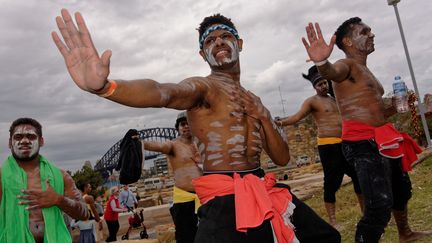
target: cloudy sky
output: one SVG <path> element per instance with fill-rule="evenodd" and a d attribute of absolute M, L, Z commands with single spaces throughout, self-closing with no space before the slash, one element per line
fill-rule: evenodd
<path fill-rule="evenodd" d="M 51 39 L 50 32 L 56 29 L 55 18 L 63 7 L 73 12 L 79 11 L 83 14 L 99 52 L 110 48 L 113 52 L 110 79 L 152 78 L 160 82 L 176 83 L 190 76 L 207 75 L 210 69 L 198 54 L 198 35 L 196 29 L 204 17 L 219 12 L 231 18 L 244 41 L 243 50 L 241 54 L 242 84 L 259 96 L 274 116 L 283 116 L 283 106 L 286 114 L 294 113 L 305 98 L 315 93 L 312 88 L 301 76 L 301 72 L 306 72 L 310 64 L 305 62 L 307 55 L 300 39 L 305 35 L 304 27 L 309 21 L 320 22 L 325 38 L 329 39 L 337 27 L 345 20 L 357 15 L 370 25 L 375 35 L 375 52 L 368 58 L 368 66 L 389 93 L 394 75 L 401 75 L 409 87 L 413 88 L 393 8 L 384 0 L 343 1 L 339 0 L 304 0 L 300 1 L 274 0 L 253 1 L 245 0 L 220 1 L 216 0 L 181 0 L 147 1 L 131 0 L 125 1 L 103 0 L 82 1 L 74 0 L 0 0 L 0 75 L 0 157 L 3 161 L 10 152 L 7 145 L 9 124 L 16 118 L 26 116 L 35 118 L 41 122 L 44 128 L 45 145 L 41 152 L 61 167 L 73 171 L 82 167 L 84 161 L 89 160 L 94 164 L 130 128 L 172 127 L 177 111 L 165 109 L 140 109 L 125 107 L 82 91 L 70 79 L 61 56 Z M 403 0 L 398 6 L 421 95 L 432 91 L 432 40 L 431 0 Z M 334 61 L 343 57 L 342 52 L 335 47 L 330 60 Z"/>

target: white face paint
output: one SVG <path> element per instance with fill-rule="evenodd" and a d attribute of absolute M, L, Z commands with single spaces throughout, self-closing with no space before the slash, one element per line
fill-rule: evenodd
<path fill-rule="evenodd" d="M 237 41 L 221 40 L 222 42 L 230 48 L 231 56 L 232 57 L 227 57 L 225 56 L 222 60 L 218 61 L 217 61 L 215 56 L 213 55 L 213 51 L 216 45 L 216 41 L 212 43 L 209 47 L 207 47 L 204 51 L 206 58 L 206 59 L 211 66 L 223 66 L 221 65 L 232 63 L 238 60 L 240 51 L 237 44 Z M 222 50 L 217 53 L 215 53 L 216 57 L 219 54 L 224 55 L 226 51 Z"/>
<path fill-rule="evenodd" d="M 353 31 L 352 35 L 352 39 L 353 43 L 358 49 L 358 50 L 370 53 L 374 50 L 373 42 L 372 37 L 373 39 L 374 35 L 368 26 L 362 23 L 363 24 L 356 25 Z"/>
<path fill-rule="evenodd" d="M 38 154 L 40 147 L 39 138 L 34 127 L 27 125 L 20 125 L 15 128 L 15 132 L 12 135 L 11 142 L 11 146 L 12 152 L 16 157 L 18 159 L 24 159 L 31 158 Z"/>

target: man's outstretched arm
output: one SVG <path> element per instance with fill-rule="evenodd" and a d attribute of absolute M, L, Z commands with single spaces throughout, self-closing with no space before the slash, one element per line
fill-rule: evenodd
<path fill-rule="evenodd" d="M 284 118 L 278 119 L 275 121 L 277 125 L 282 126 L 292 125 L 304 118 L 311 113 L 312 109 L 310 98 L 307 98 L 303 103 L 299 111 L 292 115 Z"/>
<path fill-rule="evenodd" d="M 110 50 L 104 51 L 102 55 L 99 55 L 95 47 L 83 17 L 79 12 L 75 13 L 75 24 L 70 14 L 66 9 L 61 9 L 61 16 L 56 17 L 56 23 L 63 39 L 63 41 L 56 32 L 52 32 L 52 37 L 57 47 L 64 58 L 68 71 L 76 85 L 83 90 L 106 97 L 113 101 L 129 106 L 136 107 L 165 107 L 184 110 L 190 108 L 194 105 L 202 98 L 208 86 L 199 84 L 199 78 L 193 78 L 182 81 L 180 84 L 165 84 L 159 83 L 150 79 L 136 80 L 128 82 L 116 81 L 108 81 L 110 59 L 112 54 Z"/>

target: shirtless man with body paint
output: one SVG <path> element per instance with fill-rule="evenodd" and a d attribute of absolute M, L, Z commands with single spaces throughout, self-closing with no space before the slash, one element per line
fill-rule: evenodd
<path fill-rule="evenodd" d="M 320 73 L 323 77 L 332 81 L 337 103 L 343 120 L 342 141 L 343 152 L 348 161 L 355 169 L 364 198 L 365 206 L 364 215 L 357 225 L 357 229 L 355 238 L 356 242 L 378 242 L 391 216 L 392 209 L 396 221 L 401 242 L 409 242 L 430 235 L 432 232 L 412 232 L 408 224 L 407 215 L 407 203 L 411 195 L 411 183 L 407 172 L 412 166 L 401 163 L 400 157 L 404 154 L 398 154 L 399 159 L 390 158 L 383 155 L 385 151 L 379 152 L 380 140 L 383 134 L 390 140 L 395 141 L 401 137 L 409 142 L 410 138 L 398 132 L 385 119 L 396 112 L 394 107 L 385 108 L 382 97 L 384 93 L 383 87 L 366 65 L 367 56 L 374 51 L 374 35 L 369 26 L 362 22 L 360 18 L 355 17 L 347 20 L 339 27 L 328 46 L 324 40 L 318 22 L 315 26 L 311 23 L 306 27 L 307 39 L 302 39 L 304 45 L 310 58 L 318 67 Z M 346 58 L 339 60 L 333 64 L 327 61 L 335 43 L 345 53 Z M 406 146 L 406 141 L 403 143 L 394 147 Z"/>
<path fill-rule="evenodd" d="M 361 210 L 363 211 L 363 200 L 357 177 L 353 169 L 346 160 L 342 152 L 341 140 L 342 128 L 341 119 L 335 98 L 328 94 L 330 83 L 319 74 L 316 66 L 312 66 L 309 70 L 308 75 L 303 74 L 303 77 L 311 82 L 316 92 L 316 94 L 306 99 L 301 106 L 300 110 L 291 116 L 276 120 L 277 124 L 282 126 L 293 125 L 310 114 L 313 116 L 318 132 L 317 142 L 318 146 L 318 150 L 323 168 L 324 174 L 324 197 L 325 207 L 331 224 L 337 229 L 340 229 L 336 219 L 336 199 L 335 194 L 340 187 L 345 173 L 352 178 L 354 189 L 357 196 Z"/>
<path fill-rule="evenodd" d="M 224 174 L 245 173 L 250 175 L 260 169 L 260 155 L 263 148 L 277 165 L 286 165 L 290 157 L 288 146 L 273 120 L 268 109 L 264 107 L 259 98 L 242 87 L 240 83 L 240 66 L 239 55 L 243 43 L 231 21 L 219 14 L 204 19 L 199 29 L 200 45 L 200 55 L 211 67 L 211 75 L 204 77 L 193 77 L 183 80 L 177 84 L 169 83 L 159 83 L 150 79 L 132 80 L 134 81 L 108 80 L 111 51 L 105 51 L 100 57 L 93 44 L 88 30 L 80 13 L 75 14 L 76 26 L 67 10 L 63 9 L 56 19 L 57 24 L 64 41 L 55 32 L 51 33 L 55 43 L 62 54 L 69 72 L 76 85 L 83 90 L 131 107 L 164 107 L 187 111 L 188 122 L 192 133 L 198 140 L 198 148 L 203 164 L 204 174 Z M 201 219 L 195 242 L 209 241 L 207 237 L 216 237 L 215 242 L 221 241 L 242 242 L 247 239 L 256 241 L 256 237 L 262 236 L 273 243 L 273 236 L 269 219 L 263 220 L 259 230 L 244 232 L 237 231 L 235 227 L 234 203 L 233 194 L 224 197 L 216 197 L 201 207 L 198 213 Z M 299 237 L 310 237 L 313 230 L 308 228 L 310 220 L 315 218 L 331 237 L 340 238 L 338 232 L 320 218 L 309 208 L 293 196 L 293 201 L 296 206 L 293 218 Z M 214 206 L 212 212 L 217 214 L 218 220 L 207 215 L 210 204 Z M 221 205 L 216 199 L 229 200 L 226 205 Z M 309 213 L 307 222 L 301 217 L 296 217 L 296 213 L 303 216 Z M 196 186 L 200 181 L 195 181 L 195 190 L 203 203 Z M 224 230 L 219 234 L 214 234 L 221 226 Z M 220 186 L 228 184 L 210 183 L 209 185 Z M 223 218 L 226 213 L 231 217 Z M 323 238 L 323 234 L 316 237 Z M 287 226 L 283 228 L 289 230 Z"/>
<path fill-rule="evenodd" d="M 13 122 L 10 129 L 9 147 L 12 153 L 3 165 L 0 183 L 0 242 L 10 243 L 17 242 L 30 242 L 33 237 L 35 242 L 45 242 L 51 243 L 60 242 L 73 242 L 63 220 L 62 211 L 77 220 L 87 220 L 89 214 L 80 192 L 76 187 L 73 180 L 69 174 L 55 167 L 39 154 L 39 150 L 44 144 L 41 125 L 35 120 L 30 118 L 20 118 Z M 21 233 L 30 231 L 31 234 Z M 64 188 L 59 193 L 60 188 Z"/>
<path fill-rule="evenodd" d="M 175 182 L 173 196 L 173 206 L 169 209 L 176 228 L 175 235 L 177 243 L 184 243 L 193 242 L 196 234 L 198 221 L 195 209 L 199 206 L 199 204 L 192 181 L 202 175 L 202 171 L 199 166 L 201 158 L 196 145 L 193 139 L 187 119 L 186 112 L 180 112 L 177 117 L 175 127 L 179 134 L 177 138 L 171 141 L 162 142 L 142 140 L 144 150 L 160 152 L 167 155 L 170 164 L 173 170 Z"/>

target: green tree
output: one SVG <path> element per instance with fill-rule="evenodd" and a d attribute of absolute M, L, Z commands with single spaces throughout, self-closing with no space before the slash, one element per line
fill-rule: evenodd
<path fill-rule="evenodd" d="M 101 187 L 103 183 L 103 179 L 100 173 L 96 171 L 94 171 L 92 167 L 87 164 L 85 164 L 82 168 L 81 170 L 75 172 L 72 176 L 78 188 L 80 188 L 82 184 L 88 183 L 91 185 L 93 190 L 90 194 L 96 198 L 97 195 L 103 195 L 103 194 L 106 189 L 102 187 Z"/>

